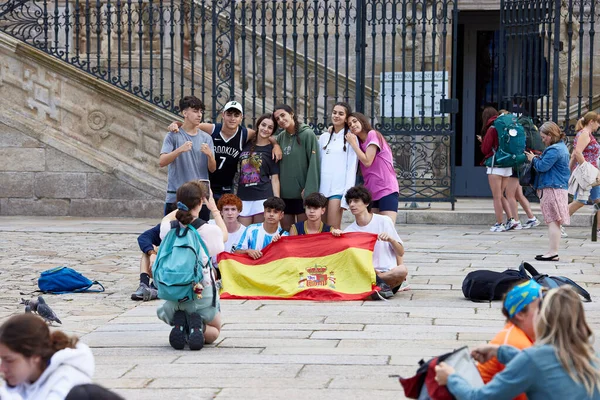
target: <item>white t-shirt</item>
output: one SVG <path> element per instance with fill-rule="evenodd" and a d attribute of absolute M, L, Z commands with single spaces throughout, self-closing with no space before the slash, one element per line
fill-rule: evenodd
<path fill-rule="evenodd" d="M 228 233 L 228 239 L 224 245 L 224 251 L 232 253 L 235 252 L 236 246 L 240 239 L 246 228 L 244 225 L 240 224 L 240 226 L 238 230 L 232 233 Z M 210 225 L 216 226 L 215 220 L 211 219 L 209 222 Z M 213 258 L 213 266 L 217 266 L 216 255 Z"/>
<path fill-rule="evenodd" d="M 403 243 L 396 230 L 394 225 L 389 217 L 377 214 L 372 214 L 372 219 L 366 226 L 360 226 L 355 222 L 353 223 L 344 230 L 344 233 L 351 232 L 362 232 L 378 234 L 382 233 L 386 233 L 401 244 Z M 397 266 L 396 254 L 391 244 L 384 241 L 378 240 L 375 245 L 373 253 L 373 261 L 374 269 L 380 272 L 385 272 L 391 270 Z"/>
<path fill-rule="evenodd" d="M 221 230 L 218 226 L 209 224 L 203 224 L 198 231 L 207 248 L 210 256 L 215 256 L 224 250 L 223 234 Z M 171 228 L 170 222 L 167 218 L 163 218 L 160 229 L 160 238 L 163 240 Z"/>
<path fill-rule="evenodd" d="M 344 152 L 344 128 L 340 131 L 331 135 L 328 131 L 322 134 L 319 139 L 320 158 L 321 164 L 320 189 L 318 190 L 326 197 L 330 197 L 336 195 L 344 195 L 349 188 L 355 185 L 358 163 L 358 159 L 352 147 L 346 141 L 346 149 Z M 344 198 L 342 198 L 342 207 L 348 208 Z M 327 145 L 326 149 L 323 148 Z"/>

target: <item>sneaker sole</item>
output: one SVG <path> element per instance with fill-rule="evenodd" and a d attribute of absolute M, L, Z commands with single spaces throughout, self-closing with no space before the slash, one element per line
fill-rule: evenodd
<path fill-rule="evenodd" d="M 173 320 L 174 326 L 171 331 L 169 337 L 169 342 L 172 347 L 177 350 L 183 350 L 185 346 L 185 327 L 186 319 L 184 311 L 176 311 Z"/>
<path fill-rule="evenodd" d="M 194 313 L 189 316 L 189 321 L 190 333 L 188 339 L 188 343 L 190 350 L 198 351 L 202 349 L 204 345 L 203 324 L 201 317 L 196 313 Z"/>

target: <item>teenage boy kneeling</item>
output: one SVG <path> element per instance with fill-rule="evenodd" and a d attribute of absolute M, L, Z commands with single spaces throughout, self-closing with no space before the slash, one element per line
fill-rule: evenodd
<path fill-rule="evenodd" d="M 378 239 L 373 252 L 373 263 L 377 278 L 377 284 L 380 288 L 379 295 L 384 298 L 391 298 L 401 287 L 407 276 L 407 270 L 403 262 L 404 249 L 403 244 L 390 218 L 386 216 L 370 213 L 368 207 L 372 199 L 370 192 L 363 186 L 355 186 L 348 190 L 345 197 L 351 212 L 356 220 L 342 232 L 365 232 L 377 234 Z M 407 290 L 406 286 L 401 290 Z"/>
<path fill-rule="evenodd" d="M 280 222 L 284 217 L 285 203 L 281 198 L 275 197 L 270 197 L 263 203 L 264 211 L 264 222 L 249 225 L 246 229 L 236 247 L 235 253 L 242 254 L 247 254 L 252 258 L 256 260 L 263 255 L 261 250 L 269 245 L 270 243 L 275 242 L 282 236 L 290 235 L 280 227 Z"/>
<path fill-rule="evenodd" d="M 313 192 L 304 199 L 304 207 L 307 220 L 293 224 L 290 229 L 290 236 L 321 233 L 324 232 L 330 232 L 335 236 L 340 236 L 342 231 L 334 228 L 322 222 L 322 218 L 325 213 L 328 200 L 323 194 L 317 192 Z"/>

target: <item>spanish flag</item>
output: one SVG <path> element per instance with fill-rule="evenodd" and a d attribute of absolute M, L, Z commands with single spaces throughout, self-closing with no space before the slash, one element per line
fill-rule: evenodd
<path fill-rule="evenodd" d="M 221 299 L 280 299 L 330 301 L 361 300 L 368 298 L 375 290 L 375 273 L 372 261 L 373 251 L 377 239 L 377 235 L 366 233 L 347 233 L 335 238 L 329 232 L 299 236 L 283 237 L 262 250 L 263 256 L 256 261 L 246 255 L 223 252 L 218 255 L 218 263 L 222 278 Z"/>

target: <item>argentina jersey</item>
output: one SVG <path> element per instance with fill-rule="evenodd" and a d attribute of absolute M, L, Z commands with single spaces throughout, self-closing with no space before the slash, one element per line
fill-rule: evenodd
<path fill-rule="evenodd" d="M 236 247 L 237 250 L 245 250 L 249 249 L 256 250 L 261 250 L 267 246 L 271 243 L 272 239 L 275 234 L 270 234 L 265 231 L 263 227 L 263 223 L 255 223 L 257 224 L 252 224 L 247 227 L 240 240 Z M 282 236 L 289 236 L 288 232 L 287 232 L 280 228 L 278 228 L 278 233 Z"/>

